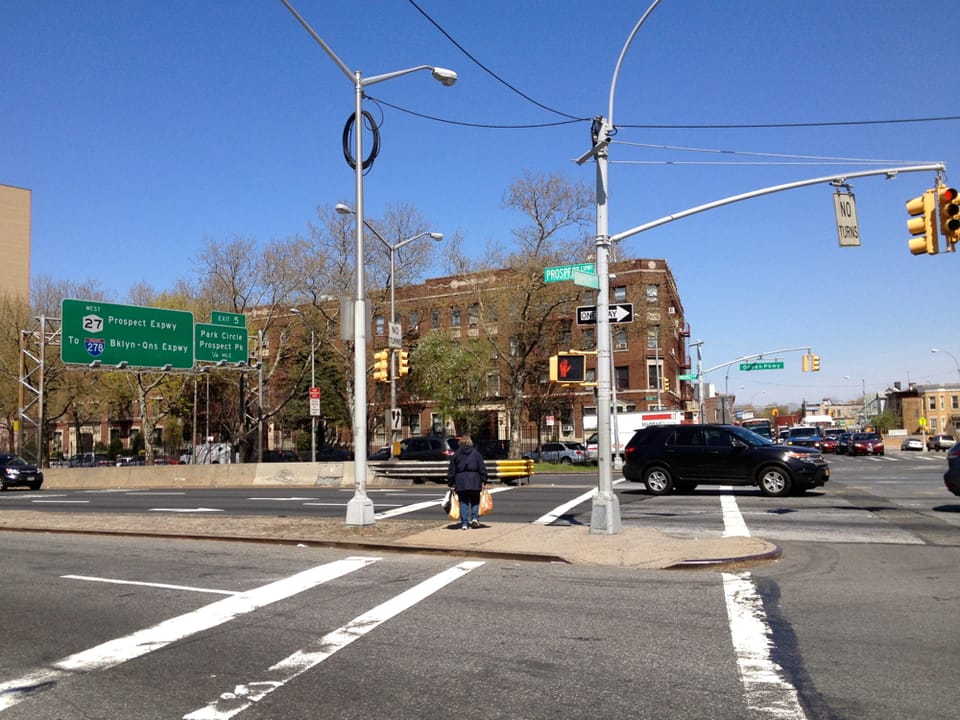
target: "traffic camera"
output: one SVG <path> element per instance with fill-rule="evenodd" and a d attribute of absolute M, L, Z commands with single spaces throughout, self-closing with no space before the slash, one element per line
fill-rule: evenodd
<path fill-rule="evenodd" d="M 926 191 L 922 195 L 911 200 L 906 203 L 906 209 L 911 218 L 907 223 L 908 230 L 913 237 L 908 244 L 911 253 L 915 255 L 922 254 L 939 254 L 939 243 L 936 224 L 937 192 L 931 189 Z"/>
<path fill-rule="evenodd" d="M 374 359 L 373 380 L 379 382 L 389 382 L 389 350 L 380 350 L 375 353 Z"/>

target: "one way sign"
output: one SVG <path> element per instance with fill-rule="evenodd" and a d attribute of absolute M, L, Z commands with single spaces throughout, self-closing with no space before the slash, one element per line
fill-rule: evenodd
<path fill-rule="evenodd" d="M 609 322 L 614 324 L 625 323 L 629 323 L 633 321 L 633 304 L 630 303 L 608 305 L 608 312 Z M 596 306 L 577 306 L 577 325 L 594 325 L 597 321 L 597 317 Z"/>

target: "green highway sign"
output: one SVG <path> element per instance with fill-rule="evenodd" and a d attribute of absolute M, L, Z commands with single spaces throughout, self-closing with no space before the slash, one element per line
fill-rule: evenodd
<path fill-rule="evenodd" d="M 693 381 L 698 379 L 698 374 L 678 374 L 678 380 L 683 381 Z"/>
<path fill-rule="evenodd" d="M 569 281 L 574 279 L 574 271 L 585 273 L 596 274 L 595 263 L 583 263 L 578 264 L 548 267 L 544 269 L 544 282 L 548 283 L 562 281 Z"/>
<path fill-rule="evenodd" d="M 229 312 L 215 311 L 211 311 L 211 323 L 215 325 L 246 328 L 246 317 L 242 314 Z"/>
<path fill-rule="evenodd" d="M 249 358 L 248 339 L 247 327 L 242 327 L 199 323 L 194 326 L 194 337 L 195 357 L 198 362 L 208 362 L 247 363 Z"/>
<path fill-rule="evenodd" d="M 168 365 L 178 369 L 192 368 L 194 359 L 193 332 L 193 316 L 190 312 L 157 308 L 113 304 L 96 301 L 64 299 L 62 303 L 62 325 L 61 358 L 64 363 L 83 364 L 98 362 L 104 365 L 126 365 L 136 367 L 163 368 Z"/>
<path fill-rule="evenodd" d="M 784 361 L 760 361 L 758 362 L 750 362 L 740 363 L 739 368 L 741 371 L 762 370 L 775 370 L 784 369 Z"/>

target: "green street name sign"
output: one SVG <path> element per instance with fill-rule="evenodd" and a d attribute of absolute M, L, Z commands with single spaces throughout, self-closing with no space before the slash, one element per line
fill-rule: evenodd
<path fill-rule="evenodd" d="M 192 368 L 194 357 L 192 313 L 184 311 L 113 304 L 96 301 L 64 299 L 62 303 L 62 327 L 61 358 L 64 363 L 86 364 L 97 361 L 104 365 L 117 365 L 123 363 L 133 367 L 163 368 L 168 365 L 172 368 L 183 369 Z"/>
<path fill-rule="evenodd" d="M 248 360 L 248 330 L 243 327 L 199 323 L 195 325 L 194 336 L 195 354 L 197 362 L 214 362 L 241 363 L 246 364 Z"/>
<path fill-rule="evenodd" d="M 584 263 L 569 265 L 548 267 L 544 269 L 544 282 L 548 283 L 562 281 L 569 281 L 574 279 L 574 271 L 592 274 L 596 274 L 595 263 Z"/>
<path fill-rule="evenodd" d="M 693 381 L 698 379 L 698 374 L 682 374 L 678 376 L 678 380 L 683 381 Z"/>
<path fill-rule="evenodd" d="M 775 370 L 784 369 L 784 361 L 764 361 L 762 362 L 752 362 L 740 363 L 739 368 L 741 371 L 764 370 Z"/>

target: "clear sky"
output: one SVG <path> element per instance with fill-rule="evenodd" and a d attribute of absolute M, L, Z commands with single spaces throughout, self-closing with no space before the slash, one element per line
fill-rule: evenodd
<path fill-rule="evenodd" d="M 353 84 L 277 0 L 34 0 L 5 4 L 0 12 L 0 183 L 32 189 L 33 273 L 58 279 L 99 280 L 111 301 L 122 302 L 135 282 L 165 290 L 192 273 L 191 262 L 205 239 L 253 238 L 262 243 L 305 233 L 319 206 L 353 201 L 354 176 L 341 155 L 341 132 L 353 105 Z M 960 5 L 942 0 L 835 3 L 824 0 L 663 0 L 640 30 L 626 55 L 616 88 L 613 121 L 620 127 L 610 151 L 610 232 L 617 233 L 681 210 L 758 188 L 876 167 L 944 161 L 960 185 L 959 120 L 886 124 L 878 121 L 960 116 L 954 52 Z M 420 209 L 432 230 L 462 234 L 479 255 L 488 240 L 507 242 L 522 219 L 501 207 L 509 184 L 526 171 L 554 173 L 595 186 L 595 165 L 573 162 L 590 147 L 590 117 L 607 113 L 612 76 L 620 50 L 649 3 L 618 0 L 593 5 L 571 0 L 358 0 L 351 2 L 296 0 L 292 3 L 348 67 L 370 76 L 424 64 L 455 68 L 460 81 L 446 89 L 421 72 L 369 87 L 370 96 L 434 119 L 364 103 L 381 122 L 381 153 L 365 180 L 366 211 L 372 218 L 394 202 L 408 203 Z M 703 339 L 704 368 L 772 349 L 808 346 L 823 359 L 821 373 L 801 373 L 799 353 L 784 353 L 785 371 L 713 372 L 707 379 L 756 404 L 852 399 L 895 383 L 957 381 L 955 357 L 960 359 L 960 254 L 910 256 L 904 203 L 935 183 L 931 172 L 853 180 L 863 245 L 838 248 L 831 186 L 825 184 L 752 200 L 680 220 L 623 241 L 629 256 L 665 258 L 676 277 L 693 340 Z"/>

